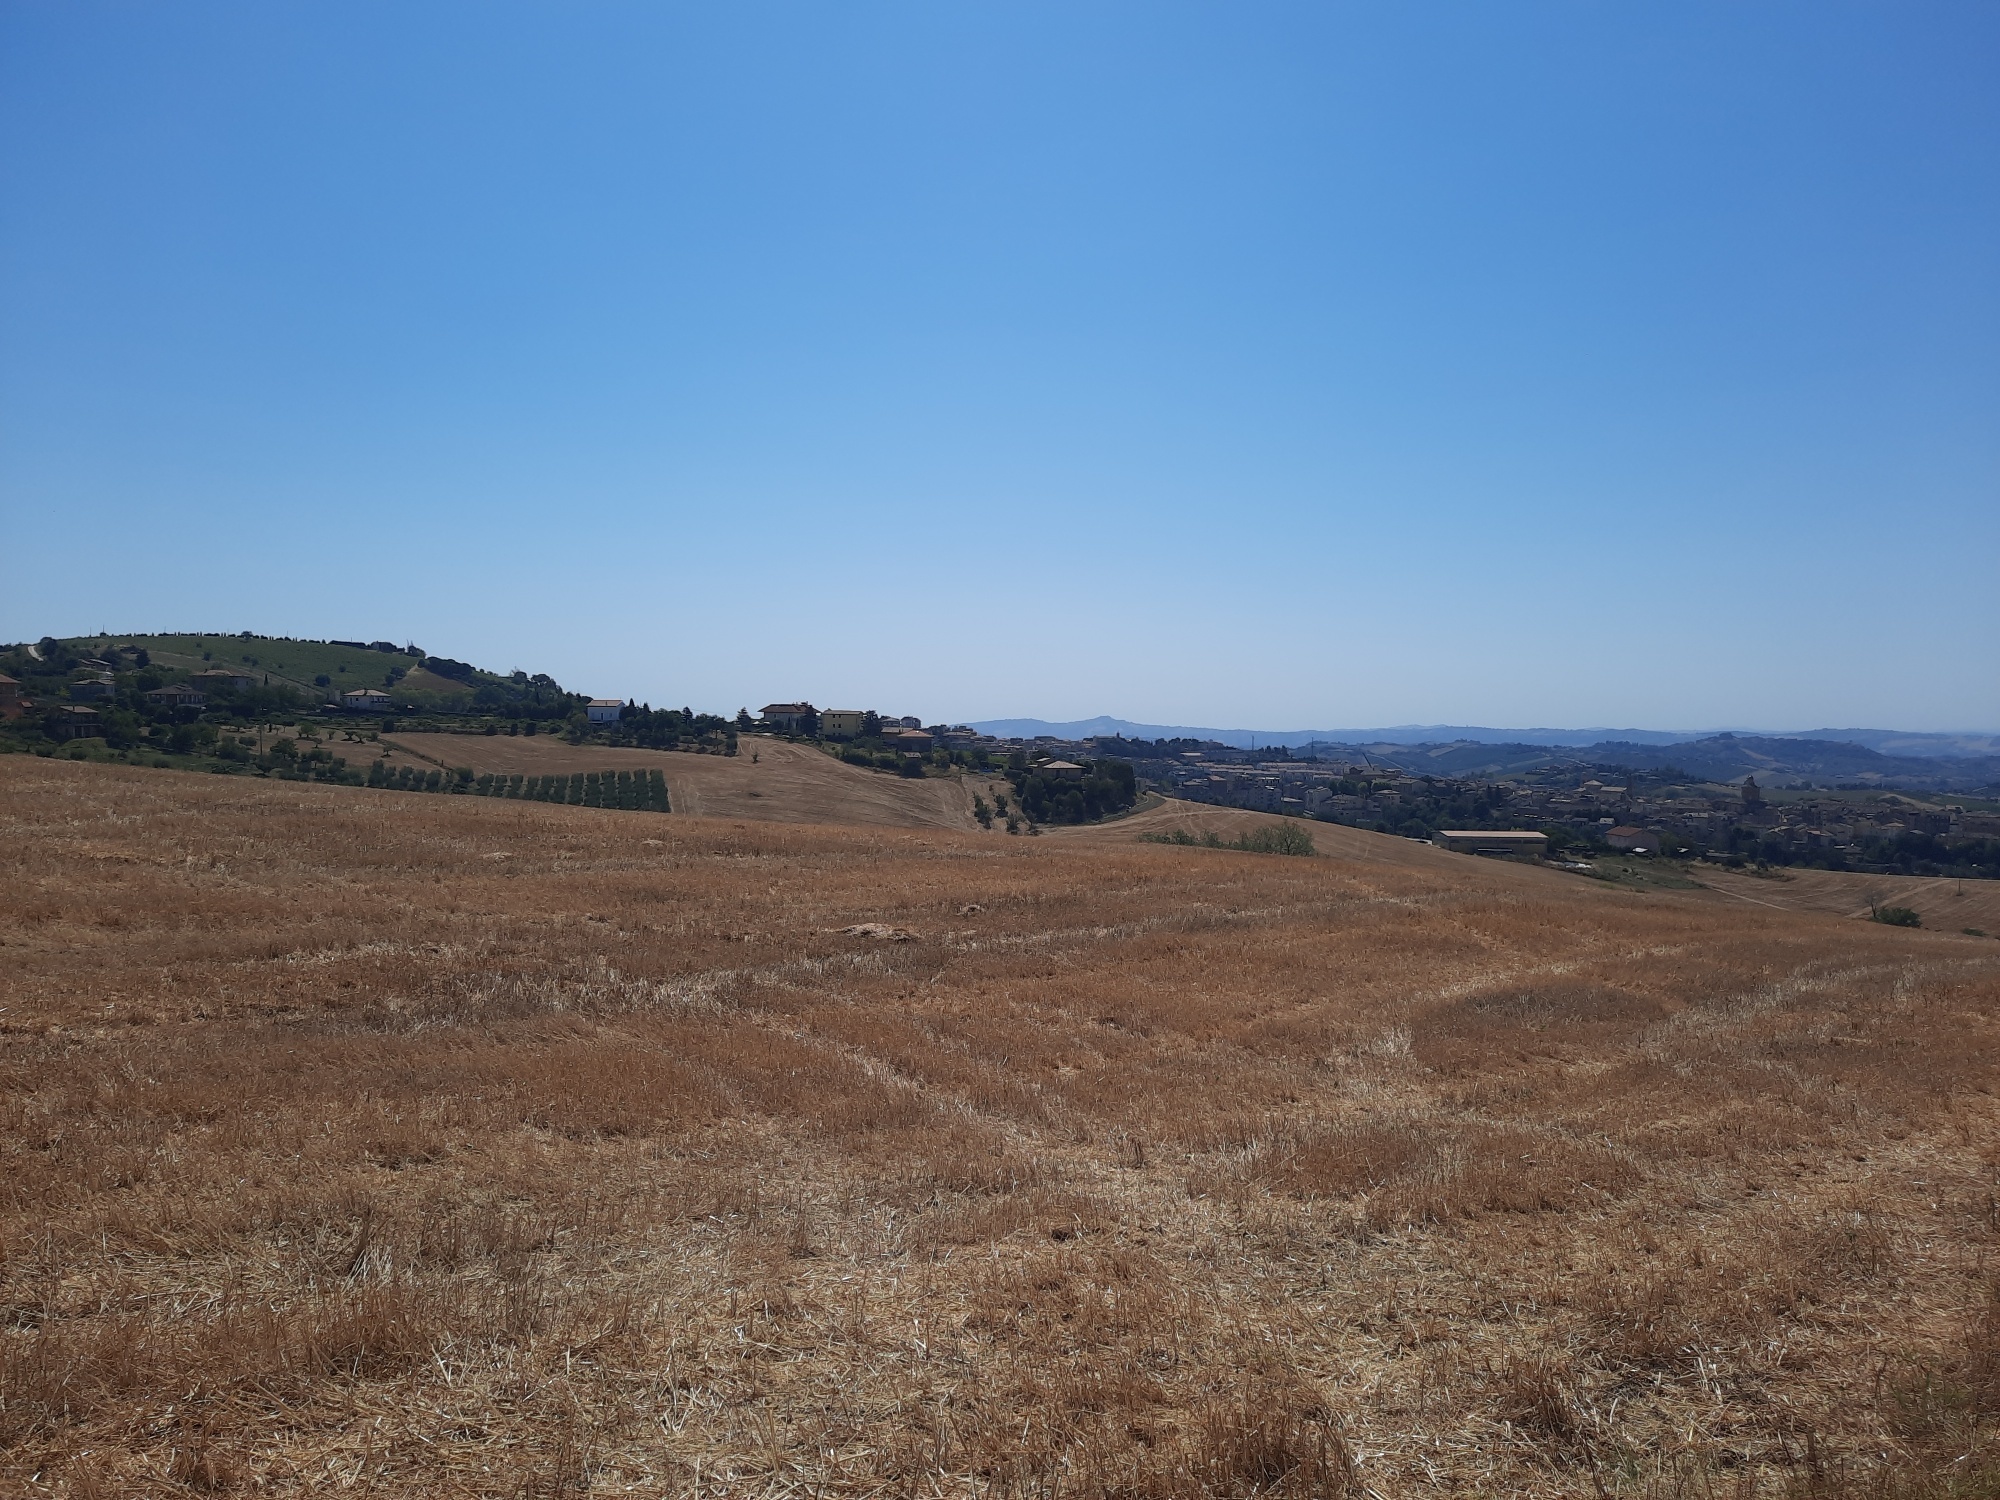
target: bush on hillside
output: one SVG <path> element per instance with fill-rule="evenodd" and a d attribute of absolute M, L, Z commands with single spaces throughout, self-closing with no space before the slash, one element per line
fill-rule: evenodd
<path fill-rule="evenodd" d="M 1288 823 L 1281 826 L 1260 828 L 1244 833 L 1234 840 L 1225 841 L 1212 831 L 1198 839 L 1186 830 L 1176 830 L 1166 833 L 1142 833 L 1137 841 L 1178 846 L 1234 850 L 1241 852 L 1295 856 L 1309 856 L 1317 852 L 1311 834 L 1301 827 Z"/>

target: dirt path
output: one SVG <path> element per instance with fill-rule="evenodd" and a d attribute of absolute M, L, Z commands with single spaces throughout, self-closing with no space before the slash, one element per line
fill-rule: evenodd
<path fill-rule="evenodd" d="M 808 746 L 745 735 L 737 757 L 568 744 L 555 736 L 517 737 L 398 733 L 382 741 L 445 766 L 470 766 L 474 771 L 539 775 L 613 769 L 661 769 L 676 814 L 783 822 L 978 830 L 972 814 L 973 787 L 961 778 L 940 776 L 910 780 L 848 766 Z"/>

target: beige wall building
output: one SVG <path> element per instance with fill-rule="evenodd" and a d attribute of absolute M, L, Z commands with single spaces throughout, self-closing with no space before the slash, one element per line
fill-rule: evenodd
<path fill-rule="evenodd" d="M 851 738 L 861 734 L 866 711 L 828 709 L 820 713 L 820 731 L 823 736 L 842 738 Z"/>

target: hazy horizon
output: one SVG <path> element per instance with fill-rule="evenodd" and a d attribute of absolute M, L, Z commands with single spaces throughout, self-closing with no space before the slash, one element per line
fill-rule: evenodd
<path fill-rule="evenodd" d="M 801 694 L 963 722 L 1022 704 L 1055 723 L 1105 712 L 1163 724 L 1849 724 L 1946 733 L 2000 721 L 2000 89 L 2000 13 L 1983 6 L 1383 7 L 650 7 L 614 2 L 582 12 L 522 4 L 271 8 L 245 4 L 0 6 L 0 513 L 10 554 L 0 636 L 217 626 L 299 636 L 388 636 L 605 695 L 733 708 Z"/>

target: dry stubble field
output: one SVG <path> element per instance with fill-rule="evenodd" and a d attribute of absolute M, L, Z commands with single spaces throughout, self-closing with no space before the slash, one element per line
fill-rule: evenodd
<path fill-rule="evenodd" d="M 0 760 L 6 899 L 0 1004 L 0 1489 L 31 1493 L 1076 1495 L 1992 1493 L 2000 1339 L 1993 1303 L 2000 946 L 1696 897 L 1644 896 L 1470 859 L 1281 858 L 1148 845 L 725 822 L 8 759 Z M 907 929 L 908 942 L 843 934 L 860 922 Z"/>
<path fill-rule="evenodd" d="M 740 755 L 726 756 L 569 744 L 553 736 L 516 737 L 427 733 L 386 736 L 384 744 L 417 752 L 429 763 L 447 767 L 467 766 L 479 772 L 541 774 L 608 769 L 660 769 L 666 779 L 674 811 L 693 815 L 780 822 L 816 822 L 979 831 L 972 810 L 973 785 L 990 786 L 992 777 L 905 779 L 845 765 L 817 748 L 766 737 L 745 738 Z"/>
<path fill-rule="evenodd" d="M 1845 917 L 1865 917 L 1873 906 L 1904 905 L 1920 912 L 1925 926 L 1953 932 L 1969 927 L 2000 937 L 2000 881 L 1875 875 L 1796 868 L 1760 875 L 1701 866 L 1694 871 L 1695 880 L 1731 898 L 1785 909 L 1822 912 Z"/>

